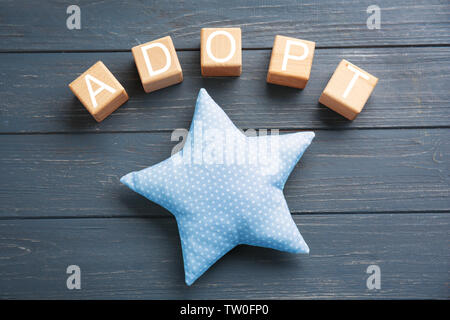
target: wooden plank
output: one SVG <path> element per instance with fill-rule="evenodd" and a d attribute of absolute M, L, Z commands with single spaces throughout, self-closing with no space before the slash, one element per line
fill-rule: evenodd
<path fill-rule="evenodd" d="M 235 123 L 242 128 L 343 128 L 367 128 L 448 126 L 450 122 L 449 91 L 447 85 L 450 81 L 450 47 L 437 48 L 373 49 L 337 49 L 317 50 L 309 83 L 303 91 L 269 84 L 265 81 L 270 55 L 269 50 L 245 51 L 243 55 L 243 75 L 238 78 L 201 78 L 198 52 L 179 52 L 180 61 L 183 68 L 185 80 L 181 84 L 148 94 L 143 91 L 132 57 L 131 53 L 28 54 L 2 54 L 0 61 L 1 78 L 0 82 L 1 110 L 0 132 L 78 132 L 170 130 L 189 127 L 199 89 L 204 86 Z M 351 122 L 318 103 L 318 99 L 341 58 L 345 58 L 380 78 L 379 82 L 362 113 L 355 121 Z M 98 60 L 103 60 L 129 93 L 130 100 L 100 124 L 96 123 L 66 85 Z"/>
<path fill-rule="evenodd" d="M 286 184 L 285 193 L 291 212 L 296 213 L 349 212 L 364 213 L 376 212 L 450 211 L 450 179 L 449 174 L 450 134 L 448 129 L 393 130 L 365 130 L 317 131 L 315 139 Z M 147 167 L 167 158 L 176 142 L 170 142 L 170 133 L 106 133 L 98 134 L 4 135 L 0 135 L 0 212 L 1 216 L 27 217 L 84 216 L 168 216 L 166 211 L 120 184 L 119 178 L 126 173 Z"/>
<path fill-rule="evenodd" d="M 311 249 L 310 255 L 296 255 L 263 248 L 240 246 L 222 258 L 191 287 L 185 285 L 181 251 L 176 223 L 173 218 L 151 219 L 64 219 L 10 220 L 0 221 L 0 298 L 17 298 L 84 299 L 101 298 L 116 299 L 121 298 L 144 299 L 302 299 L 335 298 L 344 299 L 367 298 L 422 298 L 449 298 L 448 280 L 450 264 L 449 238 L 450 214 L 426 214 L 312 215 L 296 216 L 294 219 Z M 81 267 L 81 290 L 67 290 L 66 285 L 66 267 L 73 264 Z M 371 290 L 366 287 L 368 265 L 378 265 L 381 270 L 381 290 Z"/>
<path fill-rule="evenodd" d="M 213 0 L 202 0 L 193 2 L 177 1 L 96 1 L 76 1 L 81 10 L 81 30 L 69 30 L 66 26 L 66 8 L 74 2 L 60 1 L 43 2 L 38 4 L 26 0 L 2 1 L 0 13 L 0 47 L 2 51 L 57 50 L 128 50 L 135 45 L 168 35 L 172 35 L 176 48 L 199 48 L 200 28 L 205 27 L 241 27 L 243 31 L 243 48 L 271 48 L 275 34 L 280 34 L 315 41 L 319 47 L 330 46 L 357 46 L 431 44 L 450 44 L 449 6 L 447 2 L 438 0 L 417 0 L 381 1 L 377 2 L 381 9 L 381 28 L 377 30 L 369 30 L 366 22 L 369 15 L 365 12 L 369 6 L 375 4 L 370 0 L 352 0 L 343 2 L 308 0 L 271 0 L 270 2 L 257 0 L 246 1 L 236 0 L 227 1 Z"/>

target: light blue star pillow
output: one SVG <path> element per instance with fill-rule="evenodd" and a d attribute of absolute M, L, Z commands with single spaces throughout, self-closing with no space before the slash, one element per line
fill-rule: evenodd
<path fill-rule="evenodd" d="M 292 218 L 283 193 L 285 182 L 314 136 L 314 132 L 303 132 L 280 135 L 263 135 L 264 131 L 257 136 L 248 137 L 236 127 L 224 112 L 212 99 L 203 88 L 199 93 L 191 126 L 182 150 L 165 160 L 148 168 L 125 175 L 120 181 L 133 190 L 168 210 L 176 217 L 182 246 L 186 284 L 190 285 L 220 258 L 239 244 L 243 244 L 265 247 L 295 253 L 308 253 L 309 249 Z"/>

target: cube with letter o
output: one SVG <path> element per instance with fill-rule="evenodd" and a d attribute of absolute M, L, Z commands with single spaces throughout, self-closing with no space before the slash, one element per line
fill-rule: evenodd
<path fill-rule="evenodd" d="M 132 48 L 132 52 L 139 75 L 144 89 L 147 93 L 173 85 L 183 81 L 183 76 L 182 71 L 171 37 L 167 36 Z"/>
<path fill-rule="evenodd" d="M 242 53 L 241 30 L 240 28 L 203 28 L 201 31 L 201 72 L 203 76 L 240 76 L 242 71 Z"/>
<path fill-rule="evenodd" d="M 274 84 L 302 89 L 305 87 L 309 79 L 312 64 L 314 55 L 315 46 L 315 42 L 303 40 L 277 35 L 275 38 L 266 82 Z"/>

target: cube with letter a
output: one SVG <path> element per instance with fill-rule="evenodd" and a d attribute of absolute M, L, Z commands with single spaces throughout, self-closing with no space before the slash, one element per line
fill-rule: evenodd
<path fill-rule="evenodd" d="M 277 35 L 275 38 L 266 82 L 274 84 L 302 89 L 305 87 L 309 79 L 314 55 L 315 46 L 315 42 L 303 40 Z"/>
<path fill-rule="evenodd" d="M 144 90 L 148 93 L 157 90 L 179 83 L 183 81 L 183 76 L 182 71 L 171 37 L 167 36 L 132 48 L 132 52 L 135 62 Z"/>
<path fill-rule="evenodd" d="M 91 67 L 71 83 L 68 85 L 71 90 L 95 119 L 99 123 L 129 99 L 125 90 L 113 75 L 101 61 L 99 61 Z"/>
<path fill-rule="evenodd" d="M 324 90 L 319 100 L 319 102 L 338 113 L 350 120 L 354 120 L 362 110 L 378 81 L 378 78 L 370 74 L 344 59 L 339 64 Z"/>
<path fill-rule="evenodd" d="M 203 28 L 201 31 L 201 72 L 203 76 L 240 76 L 242 71 L 242 53 L 241 32 L 241 28 Z"/>

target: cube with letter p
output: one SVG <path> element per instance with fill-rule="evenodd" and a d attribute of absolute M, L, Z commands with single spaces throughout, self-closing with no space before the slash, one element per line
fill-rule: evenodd
<path fill-rule="evenodd" d="M 201 31 L 201 72 L 203 76 L 240 76 L 242 69 L 242 55 L 241 32 L 241 28 L 203 28 Z"/>
<path fill-rule="evenodd" d="M 324 90 L 319 100 L 319 102 L 338 113 L 350 120 L 354 120 L 362 110 L 378 81 L 378 78 L 370 74 L 344 59 L 339 64 Z"/>
<path fill-rule="evenodd" d="M 91 67 L 71 83 L 68 85 L 71 90 L 95 119 L 99 123 L 129 99 L 125 90 L 113 75 L 101 61 L 99 61 Z"/>
<path fill-rule="evenodd" d="M 275 37 L 267 78 L 267 82 L 269 83 L 303 89 L 306 85 L 309 79 L 312 64 L 314 55 L 315 46 L 315 42 L 303 40 L 278 35 Z"/>
<path fill-rule="evenodd" d="M 139 75 L 144 89 L 147 93 L 173 85 L 183 81 L 183 74 L 171 37 L 167 36 L 132 48 L 132 52 Z"/>

